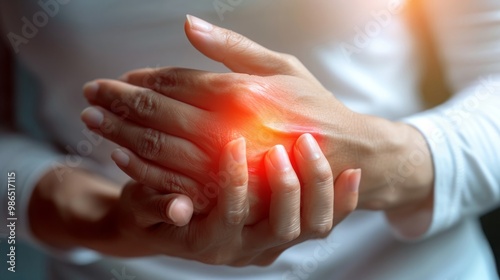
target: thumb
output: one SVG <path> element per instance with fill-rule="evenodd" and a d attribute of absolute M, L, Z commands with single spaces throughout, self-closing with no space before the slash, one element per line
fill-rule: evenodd
<path fill-rule="evenodd" d="M 193 205 L 190 198 L 182 194 L 173 193 L 167 194 L 163 194 L 151 188 L 135 182 L 131 181 L 122 189 L 121 205 L 122 209 L 133 210 L 132 214 L 139 226 L 148 227 L 160 223 L 165 223 L 179 226 L 183 226 L 189 223 L 193 213 Z"/>
<path fill-rule="evenodd" d="M 234 72 L 250 74 L 254 75 L 267 76 L 279 74 L 311 77 L 311 75 L 301 63 L 293 56 L 272 51 L 235 32 L 213 25 L 203 20 L 187 14 L 187 20 L 185 24 L 185 31 L 188 38 L 192 45 L 199 51 L 209 58 L 222 63 L 227 67 Z"/>

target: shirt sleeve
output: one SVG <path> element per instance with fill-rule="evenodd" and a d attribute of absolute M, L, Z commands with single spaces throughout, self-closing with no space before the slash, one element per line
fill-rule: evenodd
<path fill-rule="evenodd" d="M 424 136 L 431 151 L 434 167 L 435 180 L 434 185 L 434 202 L 431 209 L 425 209 L 421 211 L 432 211 L 432 221 L 427 231 L 416 239 L 426 238 L 449 228 L 466 217 L 476 217 L 500 204 L 500 2 L 485 0 L 468 1 L 464 0 L 457 1 L 453 0 L 433 1 L 428 0 L 426 4 L 426 9 L 432 29 L 436 37 L 439 54 L 445 69 L 447 81 L 455 94 L 451 99 L 441 106 L 402 120 L 417 128 Z M 398 233 L 405 232 L 404 226 L 412 223 L 392 221 L 393 229 Z M 402 238 L 414 239 L 402 234 Z"/>

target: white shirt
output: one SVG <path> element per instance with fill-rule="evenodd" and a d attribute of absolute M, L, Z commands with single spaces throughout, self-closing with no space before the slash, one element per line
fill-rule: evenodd
<path fill-rule="evenodd" d="M 415 126 L 425 135 L 432 153 L 436 178 L 434 187 L 435 203 L 431 228 L 416 241 L 410 242 L 398 234 L 399 227 L 389 224 L 381 212 L 357 211 L 339 225 L 325 241 L 307 241 L 288 250 L 271 266 L 236 268 L 207 265 L 170 257 L 156 257 L 129 259 L 95 258 L 89 251 L 70 254 L 46 248 L 53 257 L 49 271 L 51 279 L 125 279 L 123 275 L 133 275 L 140 279 L 461 279 L 497 279 L 491 253 L 477 222 L 477 216 L 500 203 L 500 147 L 497 143 L 500 136 L 500 2 L 492 0 L 458 0 L 424 1 L 429 22 L 436 36 L 438 51 L 455 97 L 438 108 L 416 115 L 423 108 L 418 89 L 421 67 L 414 38 L 398 1 L 324 0 L 300 1 L 199 1 L 125 0 L 75 1 L 51 0 L 45 9 L 35 1 L 4 1 L 0 3 L 2 32 L 12 40 L 14 34 L 25 37 L 26 41 L 14 43 L 20 61 L 35 75 L 40 86 L 37 120 L 50 139 L 68 152 L 85 154 L 85 159 L 58 153 L 48 145 L 29 138 L 30 130 L 23 136 L 3 132 L 0 141 L 0 173 L 5 183 L 7 171 L 16 171 L 17 202 L 21 204 L 18 234 L 36 243 L 29 230 L 26 210 L 31 190 L 39 178 L 55 161 L 89 167 L 118 182 L 128 179 L 111 161 L 109 155 L 114 145 L 108 142 L 93 143 L 78 115 L 87 105 L 81 93 L 82 83 L 97 78 L 116 78 L 128 70 L 150 66 L 178 66 L 225 72 L 222 67 L 199 54 L 189 44 L 183 33 L 185 14 L 189 13 L 243 34 L 269 48 L 296 55 L 321 82 L 352 110 L 396 120 L 401 119 Z M 40 27 L 23 34 L 23 17 Z M 7 199 L 5 191 L 0 196 L 3 206 Z M 5 220 L 7 213 L 2 208 L 0 220 Z M 2 226 L 0 233 L 8 234 Z M 91 144 L 90 151 L 83 146 Z"/>

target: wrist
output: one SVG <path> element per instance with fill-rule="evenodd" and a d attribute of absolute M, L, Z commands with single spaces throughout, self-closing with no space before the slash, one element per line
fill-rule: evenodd
<path fill-rule="evenodd" d="M 434 175 L 433 164 L 430 150 L 424 137 L 417 129 L 410 125 L 398 122 L 393 124 L 392 135 L 400 135 L 392 154 L 391 168 L 385 171 L 384 177 L 387 183 L 398 196 L 394 207 L 420 207 L 422 203 L 426 203 L 433 193 Z"/>
<path fill-rule="evenodd" d="M 331 150 L 327 155 L 335 175 L 348 168 L 361 168 L 363 172 L 360 188 L 360 193 L 358 207 L 363 209 L 382 210 L 399 209 L 403 207 L 417 208 L 431 197 L 434 177 L 431 155 L 423 135 L 416 129 L 409 125 L 376 117 L 354 113 L 354 115 L 349 117 L 344 128 L 336 129 L 336 133 L 330 135 L 329 146 Z"/>

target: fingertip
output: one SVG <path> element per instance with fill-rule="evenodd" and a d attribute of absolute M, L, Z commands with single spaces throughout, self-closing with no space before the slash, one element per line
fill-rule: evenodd
<path fill-rule="evenodd" d="M 350 192 L 355 193 L 359 192 L 360 183 L 361 179 L 361 169 L 353 169 L 355 170 L 350 170 L 350 172 L 348 182 L 348 187 L 347 187 Z"/>
<path fill-rule="evenodd" d="M 307 133 L 306 133 L 302 135 L 301 135 L 297 141 L 295 146 L 301 155 L 303 159 L 307 160 L 308 161 L 314 161 L 320 159 L 322 155 L 322 152 L 317 142 L 311 134 Z"/>
<path fill-rule="evenodd" d="M 292 167 L 288 154 L 286 150 L 283 145 L 276 145 L 270 149 L 266 156 L 266 161 L 268 162 L 269 166 L 271 166 L 276 170 L 282 172 L 286 172 L 293 168 Z"/>
<path fill-rule="evenodd" d="M 99 84 L 95 81 L 90 81 L 92 82 L 88 82 L 83 86 L 83 90 L 85 98 L 89 101 L 93 101 L 96 99 L 97 93 L 99 89 Z"/>
<path fill-rule="evenodd" d="M 246 162 L 246 143 L 245 138 L 241 137 L 235 140 L 234 140 L 229 143 L 230 149 L 230 153 L 234 161 L 239 164 L 242 164 Z"/>
<path fill-rule="evenodd" d="M 199 31 L 202 32 L 210 32 L 215 27 L 210 23 L 197 17 L 187 14 L 186 17 L 186 21 L 187 27 L 193 30 Z"/>
<path fill-rule="evenodd" d="M 184 226 L 189 223 L 193 213 L 193 204 L 191 200 L 187 197 L 183 195 L 180 195 L 172 201 L 169 206 L 167 210 L 167 215 L 174 225 L 179 226 L 179 227 Z"/>
<path fill-rule="evenodd" d="M 83 122 L 88 126 L 91 128 L 99 128 L 103 122 L 104 120 L 104 115 L 100 110 L 95 107 L 88 107 L 81 112 L 80 117 Z"/>
<path fill-rule="evenodd" d="M 126 167 L 128 166 L 130 161 L 130 157 L 128 153 L 126 152 L 124 148 L 119 148 L 117 149 L 116 149 L 112 152 L 111 157 L 116 164 L 121 167 Z"/>

